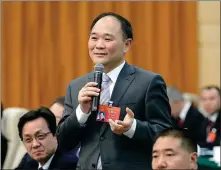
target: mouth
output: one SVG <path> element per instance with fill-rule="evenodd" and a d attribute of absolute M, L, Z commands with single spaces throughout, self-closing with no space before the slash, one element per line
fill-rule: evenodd
<path fill-rule="evenodd" d="M 38 155 L 44 152 L 42 151 L 36 151 L 32 153 L 34 154 L 32 155 Z"/>
<path fill-rule="evenodd" d="M 99 56 L 104 56 L 108 54 L 106 53 L 94 53 L 94 55 Z"/>

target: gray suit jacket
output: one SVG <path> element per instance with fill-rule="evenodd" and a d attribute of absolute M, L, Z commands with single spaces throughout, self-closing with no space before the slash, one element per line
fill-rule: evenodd
<path fill-rule="evenodd" d="M 155 73 L 131 66 L 126 63 L 120 73 L 112 93 L 111 99 L 114 103 L 113 106 L 121 107 L 120 121 L 122 120 L 126 114 L 125 108 L 128 107 L 134 112 L 137 123 L 135 134 L 131 139 L 124 135 L 117 135 L 112 132 L 108 123 L 95 122 L 96 114 L 92 114 L 83 126 L 79 124 L 76 115 L 76 109 L 78 105 L 78 93 L 83 86 L 88 82 L 93 81 L 93 72 L 72 81 L 68 86 L 65 101 L 65 109 L 64 114 L 57 131 L 60 145 L 69 150 L 71 149 L 80 143 L 81 147 L 80 156 L 78 165 L 80 169 L 91 169 L 96 168 L 99 154 L 99 151 L 102 159 L 102 165 L 103 169 L 147 169 L 151 169 L 151 159 L 153 142 L 156 134 L 163 130 L 172 126 L 170 108 L 166 91 L 166 86 L 164 81 L 161 76 Z"/>

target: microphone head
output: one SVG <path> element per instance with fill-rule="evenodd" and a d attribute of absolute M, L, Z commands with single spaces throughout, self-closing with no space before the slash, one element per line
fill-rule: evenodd
<path fill-rule="evenodd" d="M 101 64 L 96 64 L 94 67 L 94 71 L 97 72 L 102 72 L 102 74 L 104 70 L 104 66 Z"/>

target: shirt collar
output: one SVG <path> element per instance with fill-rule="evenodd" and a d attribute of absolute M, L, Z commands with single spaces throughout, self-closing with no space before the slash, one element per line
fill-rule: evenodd
<path fill-rule="evenodd" d="M 50 158 L 43 166 L 39 163 L 38 169 L 42 167 L 44 170 L 50 169 L 49 168 L 49 167 L 54 156 L 54 153 Z"/>
<path fill-rule="evenodd" d="M 106 74 L 110 77 L 110 78 L 113 83 L 115 84 L 119 75 L 120 72 L 125 64 L 125 61 L 117 67 L 115 68 L 111 71 Z"/>
<path fill-rule="evenodd" d="M 179 117 L 180 117 L 181 120 L 185 120 L 187 114 L 189 109 L 190 109 L 191 103 L 192 102 L 187 101 L 189 102 L 186 102 L 181 112 Z"/>
<path fill-rule="evenodd" d="M 217 116 L 218 118 L 218 113 L 215 113 L 208 117 L 209 120 L 213 122 L 216 122 Z"/>

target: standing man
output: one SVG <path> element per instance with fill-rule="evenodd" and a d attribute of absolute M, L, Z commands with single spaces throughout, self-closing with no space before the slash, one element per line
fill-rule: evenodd
<path fill-rule="evenodd" d="M 164 81 L 161 76 L 155 73 L 132 66 L 125 62 L 125 54 L 129 51 L 133 37 L 133 33 L 131 25 L 128 20 L 117 14 L 108 12 L 101 14 L 92 22 L 90 36 L 88 42 L 89 55 L 95 64 L 99 63 L 104 65 L 104 70 L 102 87 L 103 92 L 94 86 L 98 85 L 94 81 L 94 74 L 90 73 L 84 76 L 74 80 L 68 85 L 65 101 L 65 109 L 63 117 L 60 122 L 58 128 L 58 139 L 61 145 L 67 149 L 74 148 L 80 141 L 81 145 L 80 157 L 78 164 L 79 169 L 151 169 L 151 157 L 153 141 L 156 134 L 172 125 L 171 121 L 170 108 L 166 92 L 166 86 Z M 119 120 L 114 121 L 110 119 L 108 123 L 96 122 L 97 113 L 91 113 L 91 104 L 93 96 L 97 96 L 101 94 L 100 103 L 106 105 L 109 101 L 113 101 L 113 106 L 121 108 Z"/>

